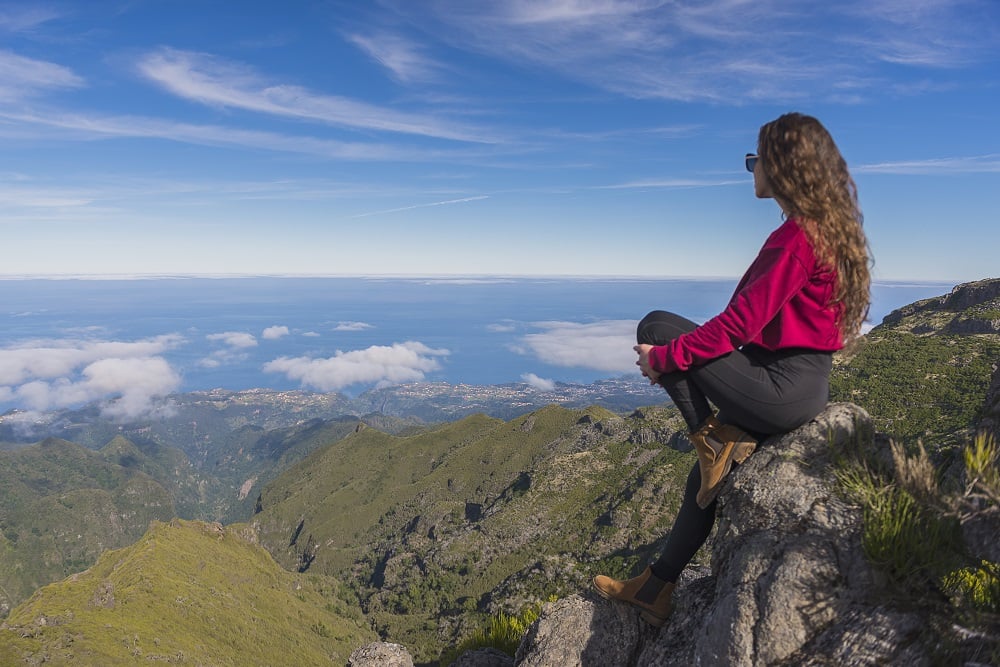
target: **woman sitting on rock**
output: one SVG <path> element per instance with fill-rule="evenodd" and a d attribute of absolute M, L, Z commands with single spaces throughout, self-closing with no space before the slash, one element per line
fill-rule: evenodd
<path fill-rule="evenodd" d="M 715 522 L 717 494 L 732 466 L 746 460 L 762 437 L 792 430 L 817 416 L 827 404 L 833 352 L 858 335 L 868 310 L 870 281 L 868 248 L 854 182 L 833 139 L 817 119 L 792 112 L 760 127 L 756 155 L 746 155 L 746 168 L 753 173 L 756 197 L 776 200 L 785 220 L 770 236 L 739 283 L 725 311 L 700 326 L 676 314 L 654 310 L 638 324 L 637 366 L 651 382 L 663 386 L 686 421 L 699 460 L 688 477 L 683 501 L 660 558 L 637 577 L 622 582 L 599 574 L 593 582 L 601 596 L 634 604 L 650 624 L 662 626 L 671 611 L 671 596 L 679 575 L 707 539 Z"/>

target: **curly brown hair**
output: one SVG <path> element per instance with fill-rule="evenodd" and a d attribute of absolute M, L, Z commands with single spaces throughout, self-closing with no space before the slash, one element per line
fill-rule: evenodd
<path fill-rule="evenodd" d="M 759 168 L 763 168 L 775 198 L 781 201 L 786 213 L 796 221 L 808 237 L 820 262 L 837 271 L 837 287 L 833 301 L 841 309 L 838 324 L 845 343 L 857 337 L 867 316 L 870 303 L 870 251 L 863 229 L 863 216 L 858 202 L 856 186 L 848 170 L 846 163 L 828 131 L 816 118 L 798 113 L 788 113 L 762 126 L 758 138 Z"/>

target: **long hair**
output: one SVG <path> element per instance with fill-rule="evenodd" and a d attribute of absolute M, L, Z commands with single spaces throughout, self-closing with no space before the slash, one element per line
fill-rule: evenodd
<path fill-rule="evenodd" d="M 849 172 L 845 161 L 829 133 L 816 118 L 797 113 L 788 113 L 762 126 L 758 138 L 759 168 L 763 168 L 774 196 L 782 201 L 789 215 L 795 218 L 809 239 L 820 262 L 836 271 L 837 283 L 833 304 L 840 306 L 838 325 L 845 344 L 856 338 L 867 315 L 870 303 L 870 254 L 867 240 L 863 230 L 863 216 L 858 202 L 856 186 Z"/>

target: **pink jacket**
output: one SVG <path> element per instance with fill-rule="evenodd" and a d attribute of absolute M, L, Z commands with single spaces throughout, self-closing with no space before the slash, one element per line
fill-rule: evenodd
<path fill-rule="evenodd" d="M 808 239 L 794 219 L 789 219 L 771 234 L 739 283 L 726 309 L 691 332 L 681 335 L 666 345 L 653 347 L 648 355 L 652 368 L 661 373 L 685 370 L 726 354 L 746 344 L 755 344 L 771 350 L 794 347 L 833 352 L 844 346 L 837 323 L 842 307 L 830 304 L 836 290 L 836 273 L 834 269 L 819 264 Z"/>

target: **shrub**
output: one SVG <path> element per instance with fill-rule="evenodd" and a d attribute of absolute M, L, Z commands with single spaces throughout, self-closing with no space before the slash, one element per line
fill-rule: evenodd
<path fill-rule="evenodd" d="M 466 652 L 482 648 L 493 648 L 513 657 L 524 635 L 528 629 L 539 617 L 541 609 L 541 604 L 527 606 L 514 616 L 501 612 L 491 616 L 485 626 L 476 631 L 472 635 L 453 648 L 443 653 L 439 664 L 446 667 L 454 662 L 459 657 Z"/>
<path fill-rule="evenodd" d="M 956 606 L 970 608 L 977 611 L 996 613 L 1000 612 L 1000 565 L 983 559 L 978 567 L 966 567 L 950 572 L 942 578 L 942 587 Z"/>

